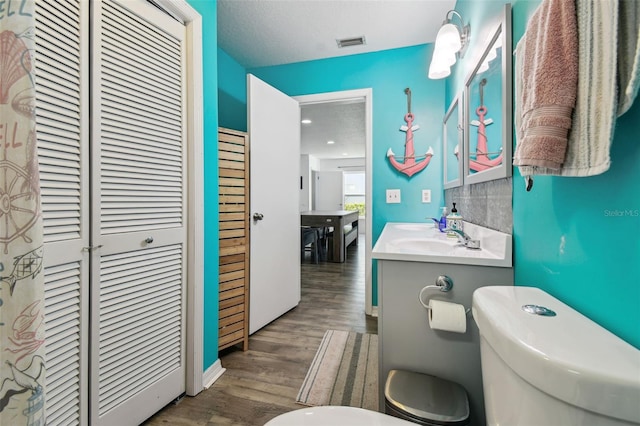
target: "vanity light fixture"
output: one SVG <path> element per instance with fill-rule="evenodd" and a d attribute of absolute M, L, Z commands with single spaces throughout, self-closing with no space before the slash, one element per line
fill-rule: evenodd
<path fill-rule="evenodd" d="M 456 10 L 451 10 L 447 12 L 446 18 L 437 34 L 433 54 L 428 73 L 429 79 L 440 79 L 449 76 L 451 72 L 450 67 L 454 65 L 457 59 L 463 57 L 469 40 L 470 25 L 465 25 L 461 16 Z M 459 26 L 452 22 L 453 16 L 457 16 L 460 21 Z"/>
<path fill-rule="evenodd" d="M 328 140 L 330 141 L 327 141 L 327 144 L 331 145 L 335 143 L 336 142 L 332 140 Z"/>
<path fill-rule="evenodd" d="M 309 119 L 302 119 L 301 122 L 303 124 L 310 124 L 313 122 Z"/>

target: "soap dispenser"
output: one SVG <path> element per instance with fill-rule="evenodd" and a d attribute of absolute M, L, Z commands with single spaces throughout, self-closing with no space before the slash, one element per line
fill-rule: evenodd
<path fill-rule="evenodd" d="M 450 214 L 447 216 L 446 221 L 449 229 L 463 231 L 463 219 L 456 208 L 456 203 L 453 203 L 453 207 Z M 448 237 L 457 238 L 457 234 L 451 231 L 446 233 Z"/>

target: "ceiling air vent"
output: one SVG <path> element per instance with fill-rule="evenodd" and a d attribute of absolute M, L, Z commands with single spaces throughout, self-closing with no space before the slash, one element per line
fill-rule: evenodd
<path fill-rule="evenodd" d="M 350 38 L 338 39 L 336 41 L 339 48 L 343 48 L 345 47 L 362 45 L 366 44 L 364 35 L 359 37 L 354 37 Z"/>

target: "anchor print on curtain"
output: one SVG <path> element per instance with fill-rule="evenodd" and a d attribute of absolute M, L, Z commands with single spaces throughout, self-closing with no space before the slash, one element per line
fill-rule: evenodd
<path fill-rule="evenodd" d="M 45 327 L 44 318 L 43 237 L 35 126 L 34 35 L 35 31 L 34 0 L 9 0 L 2 3 L 0 10 L 0 383 L 0 425 L 45 425 L 45 403 L 44 382 L 45 378 L 44 355 Z"/>

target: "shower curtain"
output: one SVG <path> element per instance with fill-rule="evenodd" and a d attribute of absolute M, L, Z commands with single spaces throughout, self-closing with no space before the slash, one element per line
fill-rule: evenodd
<path fill-rule="evenodd" d="M 35 36 L 35 4 L 33 0 L 5 1 L 0 14 L 0 388 L 0 425 L 45 425 L 45 399 L 44 386 L 45 376 L 44 355 L 45 329 L 44 316 L 43 237 L 35 124 L 35 81 L 34 72 Z"/>

